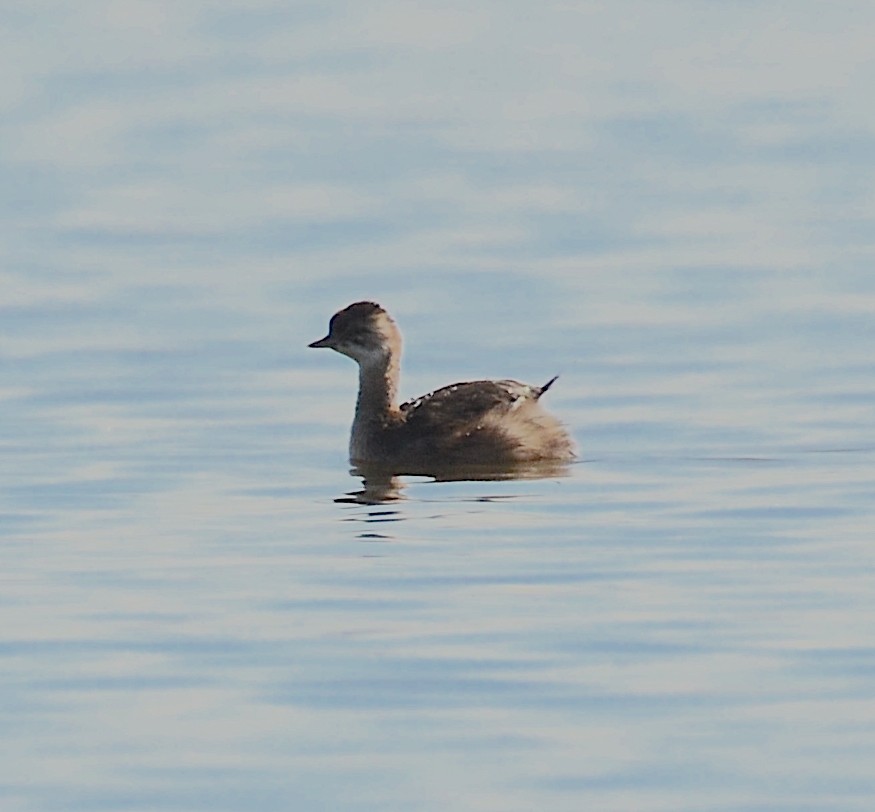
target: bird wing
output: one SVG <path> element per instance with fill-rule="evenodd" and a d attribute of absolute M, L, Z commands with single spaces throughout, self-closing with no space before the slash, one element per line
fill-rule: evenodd
<path fill-rule="evenodd" d="M 411 427 L 427 431 L 432 426 L 441 426 L 444 431 L 466 430 L 488 413 L 495 414 L 510 411 L 523 400 L 537 398 L 541 391 L 539 387 L 534 387 L 512 380 L 491 381 L 487 380 L 453 384 L 436 390 L 419 398 L 404 403 L 400 407 L 406 423 Z"/>

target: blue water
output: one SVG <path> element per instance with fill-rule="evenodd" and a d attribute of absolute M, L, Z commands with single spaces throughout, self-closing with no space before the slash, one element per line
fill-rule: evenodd
<path fill-rule="evenodd" d="M 875 286 L 871 197 L 875 132 L 869 103 L 875 10 L 817 4 L 556 4 L 397 4 L 288 7 L 270 0 L 224 11 L 201 3 L 86 3 L 6 12 L 3 148 L 0 380 L 0 798 L 3 810 L 299 810 L 527 812 L 534 809 L 699 812 L 872 809 L 875 798 L 875 547 Z M 367 296 L 388 306 L 406 335 L 403 398 L 464 378 L 512 377 L 538 384 L 559 373 L 547 405 L 569 425 L 582 453 L 564 477 L 486 482 L 402 479 L 390 500 L 369 505 L 345 458 L 356 372 L 347 358 L 306 349 L 338 307 Z"/>

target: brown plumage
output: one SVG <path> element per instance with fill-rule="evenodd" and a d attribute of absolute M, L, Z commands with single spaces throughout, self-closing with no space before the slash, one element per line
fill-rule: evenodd
<path fill-rule="evenodd" d="M 428 473 L 456 466 L 502 467 L 535 462 L 567 462 L 574 458 L 574 445 L 562 424 L 537 402 L 555 381 L 555 377 L 542 386 L 532 386 L 512 380 L 487 380 L 452 384 L 408 402 L 396 405 L 402 341 L 396 323 L 383 308 L 373 302 L 357 302 L 336 313 L 331 319 L 328 335 L 308 346 L 332 348 L 359 363 L 359 391 L 350 440 L 350 459 L 354 464 L 383 466 L 401 473 Z"/>

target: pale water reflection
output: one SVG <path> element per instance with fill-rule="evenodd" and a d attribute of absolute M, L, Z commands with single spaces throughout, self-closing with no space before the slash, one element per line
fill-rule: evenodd
<path fill-rule="evenodd" d="M 5 15 L 0 203 L 5 225 L 0 327 L 0 807 L 4 812 L 257 810 L 733 812 L 871 810 L 875 801 L 875 506 L 875 276 L 872 272 L 875 111 L 871 99 L 875 7 L 863 4 L 575 3 L 355 3 L 82 3 L 23 5 Z M 351 477 L 345 455 L 356 383 L 349 367 L 312 357 L 304 345 L 324 329 L 325 315 L 356 299 L 378 299 L 400 319 L 408 344 L 402 398 L 454 381 L 494 377 L 539 382 L 559 373 L 548 408 L 571 427 L 582 457 L 566 471 L 496 478 Z"/>

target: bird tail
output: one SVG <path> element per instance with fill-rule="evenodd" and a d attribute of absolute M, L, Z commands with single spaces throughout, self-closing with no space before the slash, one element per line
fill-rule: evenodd
<path fill-rule="evenodd" d="M 537 390 L 536 399 L 538 399 L 544 394 L 548 391 L 548 390 L 558 378 L 560 376 L 556 375 L 548 381 Z"/>

